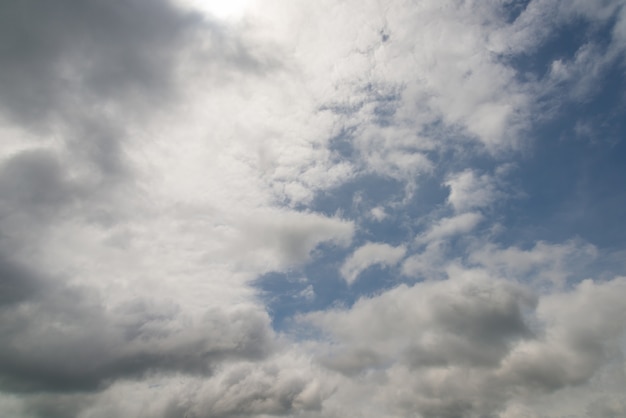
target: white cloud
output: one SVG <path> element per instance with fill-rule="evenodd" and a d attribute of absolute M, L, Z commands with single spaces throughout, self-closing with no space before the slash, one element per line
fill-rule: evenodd
<path fill-rule="evenodd" d="M 371 209 L 370 212 L 370 216 L 375 220 L 379 222 L 383 220 L 388 216 L 384 208 L 380 206 Z"/>
<path fill-rule="evenodd" d="M 333 344 L 326 346 L 321 342 L 317 349 L 322 364 L 347 376 L 360 376 L 345 383 L 348 387 L 341 387 L 335 396 L 339 399 L 355 390 L 366 396 L 367 387 L 375 387 L 376 396 L 370 399 L 367 408 L 372 404 L 399 413 L 419 412 L 424 417 L 452 416 L 461 413 L 469 417 L 496 415 L 530 417 L 543 415 L 514 406 L 534 393 L 547 396 L 562 389 L 588 382 L 609 361 L 619 355 L 619 340 L 624 334 L 625 304 L 621 297 L 626 281 L 620 278 L 604 283 L 585 282 L 570 291 L 537 297 L 526 287 L 507 281 L 493 279 L 485 275 L 462 275 L 440 282 L 419 283 L 411 287 L 402 286 L 370 299 L 361 299 L 351 309 L 313 313 L 302 319 L 328 333 Z"/>
<path fill-rule="evenodd" d="M 424 234 L 417 237 L 417 241 L 426 243 L 449 238 L 461 234 L 466 234 L 476 228 L 480 222 L 482 222 L 484 218 L 480 213 L 471 212 L 458 215 L 448 218 L 442 218 L 433 225 Z"/>
<path fill-rule="evenodd" d="M 562 244 L 551 244 L 543 242 L 538 242 L 531 248 L 525 250 L 515 246 L 501 248 L 489 243 L 480 243 L 471 251 L 468 258 L 470 262 L 484 267 L 498 276 L 516 280 L 530 280 L 538 285 L 563 286 L 567 278 L 577 274 L 579 279 L 585 278 L 580 276 L 582 268 L 585 263 L 589 263 L 597 257 L 598 253 L 596 248 L 588 244 L 572 241 Z"/>
<path fill-rule="evenodd" d="M 312 285 L 309 285 L 299 293 L 299 296 L 307 301 L 312 301 L 316 298 L 316 294 Z"/>
<path fill-rule="evenodd" d="M 372 266 L 379 264 L 385 266 L 393 266 L 399 262 L 404 256 L 407 249 L 403 246 L 394 247 L 388 244 L 380 243 L 368 243 L 355 250 L 353 254 L 345 261 L 340 270 L 342 276 L 348 284 L 354 283 L 357 279 L 360 273 Z"/>
<path fill-rule="evenodd" d="M 470 169 L 465 171 L 451 175 L 444 184 L 451 189 L 448 198 L 448 203 L 454 208 L 457 213 L 461 213 L 470 210 L 488 207 L 501 195 L 497 189 L 495 179 L 486 174 L 480 175 Z"/>

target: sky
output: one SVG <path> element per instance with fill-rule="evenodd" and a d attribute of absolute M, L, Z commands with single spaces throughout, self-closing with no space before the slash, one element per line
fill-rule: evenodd
<path fill-rule="evenodd" d="M 25 0 L 0 2 L 0 416 L 22 418 L 282 418 L 614 418 L 626 416 L 626 49 L 626 3 L 621 0 L 230 0 Z"/>

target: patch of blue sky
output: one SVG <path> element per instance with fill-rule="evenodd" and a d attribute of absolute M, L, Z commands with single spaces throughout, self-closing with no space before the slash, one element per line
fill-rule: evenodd
<path fill-rule="evenodd" d="M 502 163 L 490 154 L 483 144 L 458 127 L 445 124 L 442 120 L 438 119 L 421 127 L 417 134 L 422 137 L 432 139 L 437 142 L 437 148 L 431 151 L 426 151 L 425 154 L 433 164 L 433 171 L 427 176 L 421 177 L 419 186 L 421 186 L 423 178 L 430 178 L 443 180 L 448 174 L 462 171 L 468 168 L 472 168 L 481 172 L 492 172 Z"/>
<path fill-rule="evenodd" d="M 501 59 L 516 70 L 517 79 L 522 82 L 533 81 L 543 78 L 550 72 L 553 62 L 558 60 L 565 61 L 574 60 L 582 47 L 586 45 L 592 45 L 601 50 L 605 50 L 611 42 L 613 28 L 615 23 L 616 16 L 602 23 L 592 22 L 579 16 L 574 16 L 569 21 L 551 22 L 561 24 L 552 28 L 549 36 L 537 45 L 536 49 L 523 52 L 519 54 L 501 56 Z"/>
<path fill-rule="evenodd" d="M 353 160 L 356 155 L 356 152 L 352 144 L 352 140 L 354 136 L 356 130 L 356 126 L 350 126 L 348 127 L 343 127 L 338 135 L 335 136 L 329 140 L 329 149 L 334 153 L 336 158 L 339 160 L 345 159 L 346 160 Z"/>
<path fill-rule="evenodd" d="M 402 182 L 391 178 L 373 174 L 364 174 L 333 189 L 320 192 L 308 206 L 310 210 L 330 216 L 339 213 L 348 218 L 355 218 L 360 216 L 364 207 L 374 207 L 382 202 L 389 202 L 401 199 L 404 193 L 404 186 Z"/>
<path fill-rule="evenodd" d="M 259 277 L 253 284 L 259 290 L 259 294 L 270 314 L 274 328 L 280 330 L 289 325 L 291 319 L 297 314 L 324 309 L 334 305 L 345 305 L 349 304 L 353 294 L 339 274 L 339 269 L 343 260 L 349 255 L 349 250 L 339 248 L 327 244 L 323 244 L 318 247 L 313 261 L 301 269 L 292 270 L 288 272 L 272 272 Z"/>
<path fill-rule="evenodd" d="M 309 285 L 303 276 L 298 275 L 297 279 L 292 279 L 295 272 L 287 273 L 272 272 L 264 275 L 255 280 L 253 284 L 259 291 L 259 296 L 263 302 L 271 317 L 273 328 L 279 330 L 283 329 L 285 321 L 292 317 L 295 313 L 302 312 L 317 308 L 317 306 L 310 303 L 303 293 L 307 290 Z"/>
<path fill-rule="evenodd" d="M 315 252 L 313 261 L 296 272 L 266 274 L 255 283 L 267 305 L 277 329 L 288 327 L 292 318 L 299 313 L 325 309 L 332 306 L 350 306 L 361 297 L 372 295 L 401 283 L 427 279 L 419 274 L 412 277 L 402 276 L 399 266 L 372 265 L 360 273 L 356 281 L 349 286 L 339 271 L 348 256 L 357 248 L 368 242 L 386 243 L 393 246 L 407 245 L 407 257 L 424 250 L 414 240 L 437 220 L 454 215 L 452 208 L 445 203 L 450 191 L 444 184 L 448 176 L 470 168 L 479 174 L 493 175 L 501 164 L 511 163 L 513 168 L 499 179 L 507 185 L 505 193 L 489 206 L 479 209 L 486 218 L 470 233 L 448 237 L 443 244 L 446 260 L 465 259 L 473 239 L 482 237 L 503 248 L 513 245 L 527 251 L 541 241 L 549 243 L 577 242 L 591 244 L 602 251 L 599 257 L 577 260 L 576 273 L 567 279 L 575 282 L 590 276 L 601 277 L 609 271 L 622 271 L 625 263 L 620 256 L 626 246 L 626 222 L 622 219 L 626 205 L 626 95 L 625 70 L 622 57 L 616 57 L 582 96 L 572 97 L 570 91 L 578 80 L 570 80 L 552 87 L 538 107 L 545 110 L 522 135 L 522 149 L 502 155 L 491 155 L 478 143 L 463 137 L 463 133 L 438 121 L 424 127 L 418 135 L 435 138 L 453 135 L 458 140 L 426 153 L 434 168 L 432 172 L 420 175 L 415 193 L 402 204 L 406 191 L 404 181 L 363 171 L 360 175 L 334 189 L 321 192 L 306 209 L 330 216 L 338 215 L 358 222 L 352 246 L 344 249 L 322 244 Z M 594 26 L 579 19 L 560 26 L 533 54 L 508 57 L 523 80 L 545 81 L 555 60 L 572 61 L 582 46 L 590 42 L 603 53 L 610 39 L 612 24 Z M 381 125 L 392 123 L 401 89 L 367 85 L 364 89 L 366 98 L 356 103 L 329 107 L 330 111 L 348 116 L 360 111 L 367 103 L 374 104 L 374 123 Z M 339 135 L 331 140 L 330 146 L 339 159 L 355 161 L 359 156 L 352 143 L 358 127 L 347 125 Z M 510 11 L 513 21 L 528 2 L 512 2 Z M 369 216 L 374 208 L 382 208 L 385 216 Z M 490 232 L 495 224 L 500 224 L 497 235 Z"/>
<path fill-rule="evenodd" d="M 624 91 L 626 87 L 623 70 L 617 63 L 607 73 L 595 93 L 584 102 L 568 102 L 563 104 L 557 117 L 533 129 L 533 140 L 530 152 L 518 162 L 515 178 L 526 197 L 509 202 L 504 213 L 509 236 L 507 242 L 544 240 L 557 241 L 579 237 L 599 247 L 622 248 L 626 245 L 626 223 L 623 215 L 626 204 L 626 129 Z"/>
<path fill-rule="evenodd" d="M 379 265 L 372 266 L 362 272 L 357 281 L 350 285 L 339 275 L 339 268 L 346 255 L 330 250 L 319 252 L 318 258 L 300 271 L 292 271 L 288 273 L 270 273 L 262 276 L 256 280 L 255 285 L 259 290 L 259 294 L 266 306 L 271 317 L 274 329 L 281 331 L 289 329 L 293 326 L 293 319 L 299 314 L 315 311 L 319 311 L 334 307 L 351 307 L 359 298 L 368 297 L 397 286 L 405 280 L 400 273 L 398 267 L 383 267 Z"/>

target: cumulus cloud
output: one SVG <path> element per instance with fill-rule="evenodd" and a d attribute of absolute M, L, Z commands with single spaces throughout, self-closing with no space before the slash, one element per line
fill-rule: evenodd
<path fill-rule="evenodd" d="M 166 413 L 167 418 L 183 415 L 195 417 L 229 417 L 275 415 L 285 415 L 297 411 L 320 410 L 323 396 L 319 380 L 319 373 L 311 369 L 304 359 L 282 357 L 280 362 L 274 361 L 259 366 L 254 364 L 241 364 L 226 371 L 216 378 L 205 382 L 191 395 L 193 400 L 181 399 L 181 404 L 174 400 Z"/>
<path fill-rule="evenodd" d="M 471 170 L 467 170 L 453 175 L 444 183 L 450 189 L 450 193 L 448 197 L 448 203 L 454 208 L 456 212 L 464 212 L 469 210 L 487 207 L 498 197 L 497 187 L 493 178 L 487 175 L 478 175 Z"/>
<path fill-rule="evenodd" d="M 206 131 L 188 127 L 206 115 L 197 88 L 226 84 L 239 73 L 262 75 L 277 63 L 240 33 L 207 16 L 185 11 L 165 1 L 149 5 L 135 1 L 68 3 L 3 5 L 3 41 L 0 83 L 3 129 L 10 133 L 9 146 L 0 163 L 1 224 L 3 228 L 0 326 L 3 331 L 0 366 L 1 390 L 31 395 L 41 392 L 99 392 L 129 381 L 138 381 L 154 376 L 210 376 L 230 361 L 261 361 L 274 351 L 276 343 L 267 313 L 246 284 L 262 272 L 302 265 L 321 242 L 345 246 L 352 242 L 353 222 L 274 205 L 278 193 L 261 180 L 251 184 L 245 179 L 254 170 L 264 170 L 290 184 L 298 177 L 313 189 L 326 176 L 317 166 L 301 172 L 300 167 L 317 158 L 309 158 L 306 139 L 299 160 L 259 165 L 242 157 L 238 143 L 225 147 L 228 137 L 217 137 L 208 149 Z M 74 416 L 94 399 L 86 394 L 74 407 L 60 405 L 58 415 Z M 35 407 L 40 402 L 31 397 L 35 415 L 55 407 Z M 50 405 L 42 396 L 41 405 Z"/>
<path fill-rule="evenodd" d="M 590 245 L 574 241 L 561 244 L 551 244 L 544 242 L 537 242 L 531 249 L 523 249 L 513 246 L 505 248 L 499 248 L 491 244 L 480 244 L 469 256 L 469 261 L 482 266 L 500 276 L 515 279 L 527 278 L 538 283 L 548 283 L 558 286 L 562 286 L 570 275 L 576 274 L 576 267 L 593 260 L 597 257 L 597 249 Z"/>
<path fill-rule="evenodd" d="M 327 218 L 316 214 L 290 213 L 278 213 L 257 214 L 251 222 L 246 222 L 241 230 L 245 233 L 241 242 L 237 242 L 234 251 L 246 251 L 251 256 L 258 252 L 258 257 L 268 262 L 273 258 L 278 258 L 277 266 L 298 264 L 304 262 L 309 256 L 312 250 L 320 243 L 326 241 L 332 241 L 341 246 L 346 246 L 350 244 L 354 228 L 351 222 L 338 219 Z"/>
<path fill-rule="evenodd" d="M 593 243 L 593 234 L 567 233 L 534 225 L 537 208 L 525 208 L 516 230 L 506 225 L 515 214 L 499 203 L 507 197 L 534 190 L 512 190 L 507 174 L 554 144 L 539 124 L 587 103 L 608 89 L 604 76 L 622 77 L 626 8 L 618 1 L 469 2 L 430 0 L 417 2 L 264 0 L 237 3 L 238 11 L 186 0 L 62 0 L 55 2 L 21 1 L 0 4 L 0 332 L 0 416 L 106 418 L 111 416 L 190 417 L 459 417 L 618 416 L 624 412 L 622 359 L 625 313 L 623 267 L 589 265 L 595 260 L 619 259 L 621 241 Z M 549 46 L 569 29 L 581 27 L 581 35 L 567 48 Z M 592 120 L 557 120 L 554 125 L 570 125 L 587 133 L 599 128 Z M 367 269 L 368 275 L 368 299 L 353 285 Z M 275 289 L 263 288 L 263 276 L 288 277 Z M 535 183 L 522 175 L 515 187 Z M 295 286 L 289 275 L 308 278 Z M 616 121 L 622 108 L 616 105 L 611 114 Z"/>
<path fill-rule="evenodd" d="M 310 314 L 303 319 L 329 334 L 333 345 L 318 348 L 321 364 L 348 376 L 358 375 L 376 387 L 380 394 L 376 399 L 392 411 L 418 411 L 423 417 L 464 416 L 523 416 L 521 409 L 506 409 L 506 405 L 531 393 L 549 394 L 563 388 L 588 382 L 597 371 L 616 354 L 625 329 L 621 322 L 626 311 L 620 295 L 626 282 L 620 277 L 605 283 L 584 282 L 570 291 L 543 296 L 536 295 L 526 286 L 481 275 L 469 274 L 441 282 L 419 283 L 411 287 L 402 286 L 370 299 L 361 299 L 350 310 L 337 310 Z"/>
<path fill-rule="evenodd" d="M 0 357 L 1 370 L 0 381 L 3 390 L 22 392 L 51 391 L 89 391 L 98 390 L 124 378 L 139 378 L 149 373 L 182 373 L 209 375 L 217 364 L 229 358 L 262 358 L 272 351 L 272 334 L 266 313 L 252 306 L 234 306 L 229 309 L 209 308 L 198 318 L 192 317 L 173 301 L 161 301 L 138 297 L 116 306 L 106 306 L 103 296 L 84 286 L 68 286 L 49 279 L 41 278 L 24 268 L 4 261 L 2 282 L 3 298 L 0 307 L 1 329 L 5 337 Z"/>
<path fill-rule="evenodd" d="M 407 250 L 402 246 L 394 247 L 388 244 L 376 243 L 368 243 L 355 250 L 353 254 L 345 261 L 340 270 L 342 276 L 348 284 L 354 283 L 361 272 L 374 265 L 392 266 L 398 263 L 404 256 Z"/>
<path fill-rule="evenodd" d="M 370 210 L 370 216 L 377 221 L 381 221 L 385 219 L 388 216 L 383 207 L 378 206 Z"/>
<path fill-rule="evenodd" d="M 13 405 L 15 413 L 27 416 L 80 416 L 85 415 L 102 418 L 114 415 L 148 415 L 159 418 L 186 416 L 197 417 L 242 417 L 288 415 L 297 411 L 316 413 L 320 410 L 322 401 L 331 393 L 330 388 L 325 388 L 322 379 L 325 373 L 314 365 L 305 357 L 288 352 L 262 362 L 242 362 L 223 365 L 210 376 L 193 376 L 152 374 L 141 381 L 126 380 L 105 388 L 99 396 L 87 393 L 46 393 L 25 395 L 29 400 L 28 405 Z M 10 403 L 5 399 L 0 399 L 4 407 Z"/>

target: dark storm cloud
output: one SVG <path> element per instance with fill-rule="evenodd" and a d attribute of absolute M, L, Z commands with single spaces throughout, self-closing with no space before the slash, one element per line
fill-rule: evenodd
<path fill-rule="evenodd" d="M 30 271 L 7 258 L 5 255 L 0 253 L 0 310 L 7 309 L 23 301 L 30 299 L 42 291 L 40 284 L 36 277 Z"/>

